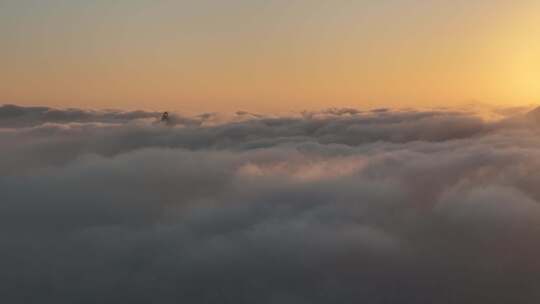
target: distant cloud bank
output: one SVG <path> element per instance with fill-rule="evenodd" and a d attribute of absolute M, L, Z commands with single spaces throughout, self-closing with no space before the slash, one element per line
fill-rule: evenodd
<path fill-rule="evenodd" d="M 540 111 L 509 110 L 469 111 L 447 109 L 429 110 L 374 110 L 334 109 L 280 117 L 239 111 L 226 118 L 214 112 L 191 117 L 172 113 L 170 125 L 159 124 L 160 112 L 95 111 L 0 105 L 0 300 L 4 303 L 399 303 L 539 303 L 540 294 Z"/>

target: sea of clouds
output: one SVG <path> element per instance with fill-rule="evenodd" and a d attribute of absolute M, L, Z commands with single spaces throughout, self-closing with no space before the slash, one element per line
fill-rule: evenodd
<path fill-rule="evenodd" d="M 160 113 L 137 111 L 97 111 L 0 105 L 0 303 L 221 303 L 301 304 L 306 303 L 538 303 L 540 299 L 540 112 L 517 109 L 461 110 L 456 109 L 360 110 L 341 109 L 276 116 L 239 112 L 226 118 L 213 112 L 191 117 L 172 114 L 168 124 L 158 122 Z"/>

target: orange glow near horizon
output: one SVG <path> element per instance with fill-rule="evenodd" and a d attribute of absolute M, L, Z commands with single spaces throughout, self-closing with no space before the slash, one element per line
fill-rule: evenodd
<path fill-rule="evenodd" d="M 216 1 L 115 1 L 70 2 L 52 1 L 46 5 L 41 2 L 8 0 L 0 4 L 0 36 L 4 44 L 0 51 L 0 103 L 9 103 L 76 107 L 162 109 L 196 111 L 233 111 L 238 109 L 265 112 L 340 107 L 372 107 L 449 106 L 478 101 L 489 104 L 512 105 L 532 104 L 540 100 L 540 4 L 536 1 L 469 1 L 459 0 L 430 2 L 413 0 L 385 1 L 295 1 L 254 1 L 235 0 L 226 4 Z"/>

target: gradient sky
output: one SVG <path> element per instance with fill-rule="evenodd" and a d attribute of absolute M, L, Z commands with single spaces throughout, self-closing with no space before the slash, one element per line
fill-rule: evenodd
<path fill-rule="evenodd" d="M 292 0 L 164 1 L 118 0 L 114 1 L 50 0 L 0 0 L 0 103 L 78 107 L 163 109 L 194 111 L 227 111 L 231 110 L 274 111 L 313 109 L 324 107 L 426 106 L 453 105 L 474 101 L 496 104 L 516 105 L 536 103 L 540 98 L 540 2 L 536 0 L 360 0 L 354 1 Z"/>

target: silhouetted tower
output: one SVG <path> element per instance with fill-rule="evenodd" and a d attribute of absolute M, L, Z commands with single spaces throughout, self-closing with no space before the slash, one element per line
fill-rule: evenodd
<path fill-rule="evenodd" d="M 163 113 L 161 117 L 161 121 L 167 123 L 169 122 L 169 114 L 167 111 Z"/>

